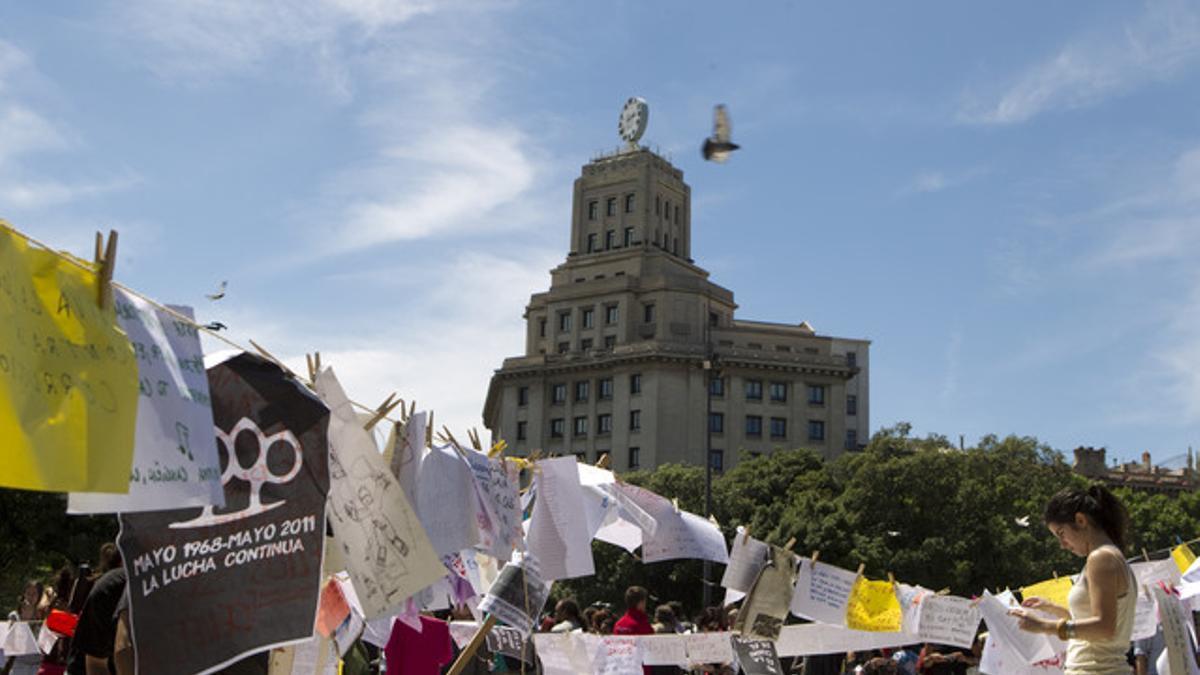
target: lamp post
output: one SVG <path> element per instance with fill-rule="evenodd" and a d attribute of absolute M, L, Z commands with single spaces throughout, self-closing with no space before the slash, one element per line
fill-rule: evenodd
<path fill-rule="evenodd" d="M 712 493 L 712 391 L 714 378 L 719 376 L 716 355 L 710 342 L 708 346 L 708 355 L 701 365 L 705 374 L 706 417 L 704 422 L 706 427 L 705 464 L 705 512 L 710 518 L 713 514 Z M 712 562 L 708 560 L 703 560 L 703 603 L 704 609 L 712 605 Z"/>

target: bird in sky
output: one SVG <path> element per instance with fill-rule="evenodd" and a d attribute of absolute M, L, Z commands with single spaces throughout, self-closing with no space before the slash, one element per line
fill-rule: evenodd
<path fill-rule="evenodd" d="M 220 284 L 219 288 L 216 293 L 206 294 L 207 298 L 212 301 L 216 301 L 221 299 L 225 297 L 226 293 L 227 285 L 227 281 L 222 280 Z"/>
<path fill-rule="evenodd" d="M 1028 527 L 1030 523 L 1030 516 L 1027 515 L 1022 517 L 1016 518 L 1014 520 L 1017 525 L 1021 527 Z"/>
<path fill-rule="evenodd" d="M 733 151 L 737 150 L 740 146 L 731 142 L 731 127 L 727 110 L 723 104 L 719 104 L 714 107 L 713 135 L 705 139 L 702 149 L 703 159 L 723 163 L 729 158 Z"/>
<path fill-rule="evenodd" d="M 209 330 L 214 331 L 218 331 L 222 330 L 227 329 L 227 326 L 221 322 L 217 321 L 207 323 L 204 327 Z"/>

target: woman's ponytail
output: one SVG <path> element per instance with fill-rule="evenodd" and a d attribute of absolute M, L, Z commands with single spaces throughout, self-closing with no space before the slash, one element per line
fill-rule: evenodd
<path fill-rule="evenodd" d="M 1044 520 L 1048 523 L 1074 523 L 1076 513 L 1083 513 L 1098 527 L 1102 529 L 1117 547 L 1122 550 L 1126 548 L 1129 519 L 1126 507 L 1108 488 L 1099 483 L 1094 483 L 1085 490 L 1074 488 L 1066 488 L 1055 494 L 1046 505 Z"/>

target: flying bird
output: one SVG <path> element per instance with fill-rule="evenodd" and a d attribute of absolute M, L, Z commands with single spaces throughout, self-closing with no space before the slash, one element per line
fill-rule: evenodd
<path fill-rule="evenodd" d="M 703 159 L 714 161 L 718 163 L 724 163 L 734 151 L 741 147 L 731 142 L 731 127 L 726 107 L 722 104 L 717 104 L 714 109 L 713 135 L 705 139 L 702 149 Z"/>
<path fill-rule="evenodd" d="M 1018 518 L 1013 519 L 1017 525 L 1021 527 L 1028 527 L 1030 523 L 1030 517 L 1029 515 Z"/>
<path fill-rule="evenodd" d="M 225 297 L 227 285 L 227 281 L 222 281 L 216 293 L 210 294 L 206 294 L 207 298 L 212 301 L 216 301 L 221 299 Z"/>
<path fill-rule="evenodd" d="M 207 323 L 204 327 L 209 330 L 214 331 L 218 331 L 222 330 L 227 329 L 227 326 L 221 322 L 217 321 Z"/>

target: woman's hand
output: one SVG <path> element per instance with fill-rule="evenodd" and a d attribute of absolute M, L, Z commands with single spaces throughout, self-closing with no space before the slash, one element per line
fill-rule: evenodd
<path fill-rule="evenodd" d="M 1070 619 L 1070 615 L 1069 610 L 1042 597 L 1033 596 L 1024 599 L 1020 605 L 1025 608 L 1035 609 L 1052 614 L 1058 617 L 1063 618 Z"/>
<path fill-rule="evenodd" d="M 1008 614 L 1018 618 L 1018 627 L 1028 632 L 1039 633 L 1052 633 L 1056 631 L 1057 626 L 1057 622 L 1041 618 L 1024 609 L 1015 608 L 1009 610 Z"/>

